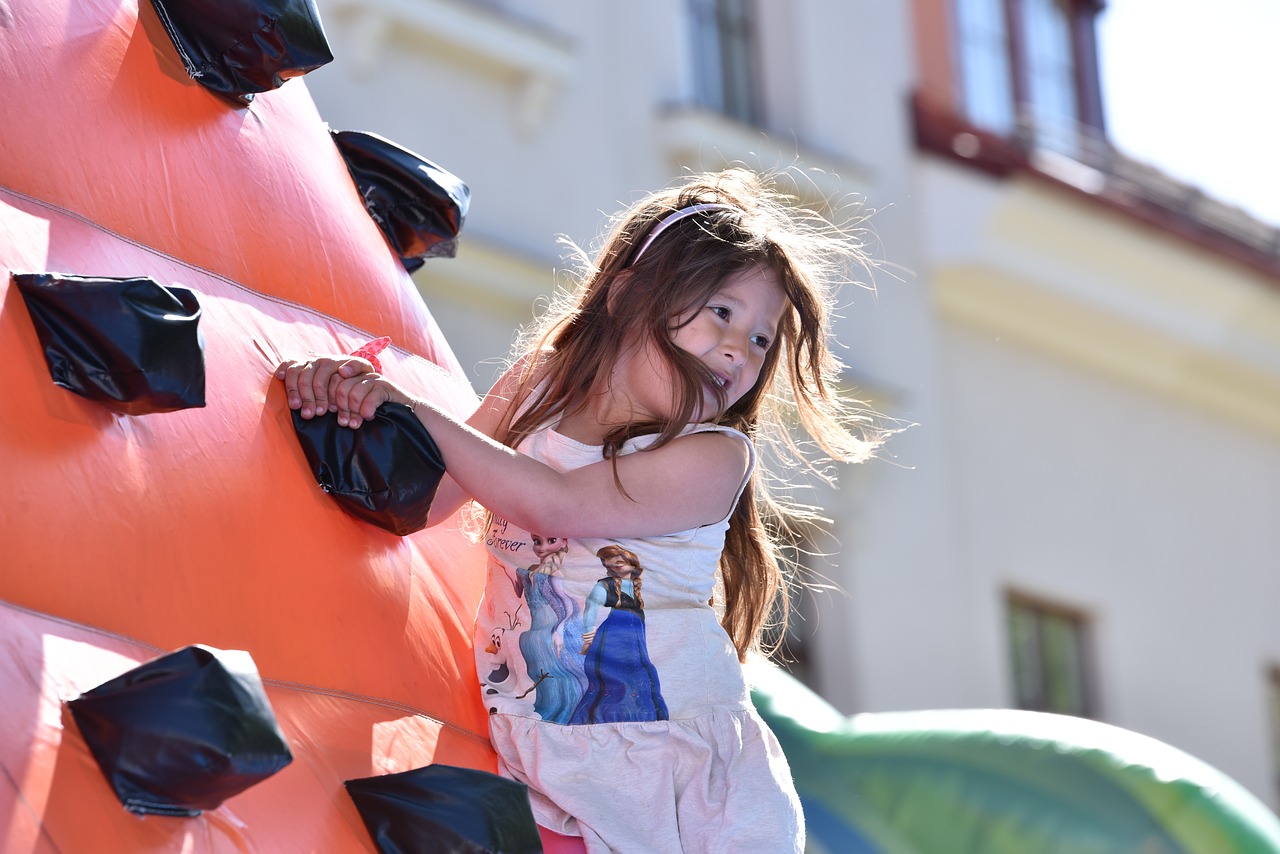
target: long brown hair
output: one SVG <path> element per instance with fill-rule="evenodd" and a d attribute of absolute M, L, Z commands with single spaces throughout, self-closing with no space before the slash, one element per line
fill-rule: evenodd
<path fill-rule="evenodd" d="M 704 305 L 729 277 L 755 266 L 773 272 L 790 303 L 754 388 L 714 420 L 754 439 L 779 444 L 790 458 L 806 460 L 792 433 L 796 423 L 832 460 L 857 461 L 867 458 L 881 438 L 858 403 L 841 399 L 832 388 L 842 368 L 828 344 L 834 286 L 847 277 L 850 261 L 869 270 L 859 242 L 818 214 L 793 207 L 756 173 L 734 169 L 693 177 L 672 188 L 652 194 L 618 216 L 594 263 L 588 263 L 575 292 L 551 307 L 518 349 L 524 369 L 510 413 L 520 413 L 499 429 L 500 440 L 513 447 L 555 419 L 576 412 L 602 391 L 624 349 L 640 335 L 648 339 L 674 370 L 673 415 L 658 422 L 622 424 L 604 437 L 604 457 L 615 459 L 625 441 L 638 435 L 657 434 L 651 449 L 672 441 L 693 421 L 713 376 L 701 361 L 672 342 L 672 323 Z M 719 570 L 725 598 L 721 622 L 744 660 L 749 650 L 760 648 L 761 634 L 772 613 L 785 626 L 788 597 L 778 595 L 785 582 L 777 545 L 804 511 L 773 499 L 758 468 L 731 516 Z M 703 211 L 674 224 L 637 257 L 641 245 L 663 217 L 696 204 L 720 204 L 732 208 Z"/>

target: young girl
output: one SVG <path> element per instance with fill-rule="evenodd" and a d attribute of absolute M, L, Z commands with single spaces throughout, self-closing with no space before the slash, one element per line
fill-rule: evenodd
<path fill-rule="evenodd" d="M 855 243 L 815 215 L 790 208 L 753 173 L 730 169 L 651 195 L 621 216 L 568 306 L 553 312 L 466 424 L 409 395 L 358 357 L 322 358 L 280 366 L 290 405 L 305 418 L 331 410 L 340 424 L 356 429 L 386 401 L 408 404 L 435 438 L 449 471 L 435 498 L 430 523 L 448 518 L 469 498 L 490 511 L 489 576 L 475 630 L 479 655 L 501 633 L 504 651 L 519 650 L 527 665 L 502 669 L 521 676 L 483 688 L 501 774 L 528 784 L 535 817 L 543 828 L 583 840 L 587 851 L 802 851 L 803 820 L 789 770 L 776 740 L 753 709 L 740 663 L 757 647 L 783 582 L 771 532 L 786 526 L 756 467 L 755 440 L 773 439 L 794 450 L 795 421 L 834 460 L 865 458 L 876 441 L 831 390 L 840 366 L 828 349 L 830 287 L 846 262 L 863 260 Z M 543 562 L 532 533 L 555 531 L 559 556 L 544 585 L 528 567 Z"/>

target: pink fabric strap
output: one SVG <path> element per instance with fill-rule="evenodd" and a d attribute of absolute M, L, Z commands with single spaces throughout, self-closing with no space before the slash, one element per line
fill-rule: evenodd
<path fill-rule="evenodd" d="M 383 336 L 369 341 L 348 355 L 366 359 L 371 363 L 375 371 L 379 373 L 383 371 L 378 355 L 391 343 L 391 337 Z"/>

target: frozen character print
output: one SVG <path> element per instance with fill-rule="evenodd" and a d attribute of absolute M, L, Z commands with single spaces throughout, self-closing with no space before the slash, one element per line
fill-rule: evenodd
<path fill-rule="evenodd" d="M 498 605 L 487 597 L 482 606 L 479 619 L 488 629 L 487 641 L 483 645 L 483 657 L 477 656 L 477 667 L 484 702 L 490 714 L 496 713 L 494 699 L 500 695 L 518 697 L 529 692 L 531 684 L 526 677 L 519 642 L 520 636 L 529 629 L 526 602 L 515 600 Z M 499 572 L 513 584 L 520 583 L 518 578 L 513 580 L 503 567 L 495 561 L 491 561 L 488 570 L 491 576 Z M 517 587 L 517 596 L 523 588 Z"/>
<path fill-rule="evenodd" d="M 577 603 L 563 591 L 560 568 L 568 547 L 568 539 L 531 534 L 534 552 L 540 563 L 518 572 L 529 614 L 529 626 L 518 640 L 529 678 L 534 682 L 534 710 L 544 720 L 563 724 L 568 722 L 585 690 L 587 682 L 579 649 L 582 643 L 582 622 Z"/>
<path fill-rule="evenodd" d="M 490 634 L 489 641 L 485 648 L 489 663 L 488 672 L 482 677 L 483 694 L 485 699 L 498 694 L 499 690 L 498 686 L 502 686 L 509 682 L 511 675 L 511 668 L 503 649 L 503 638 L 506 633 L 505 627 L 498 626 Z M 494 713 L 497 709 L 490 707 L 490 713 Z"/>
<path fill-rule="evenodd" d="M 669 716 L 656 669 L 649 658 L 646 641 L 641 578 L 643 569 L 636 554 L 616 544 L 601 548 L 596 554 L 609 574 L 597 582 L 586 600 L 583 621 L 584 630 L 582 650 L 588 685 L 570 720 L 574 724 L 629 722 L 667 720 Z M 601 607 L 609 609 L 608 614 L 597 627 L 596 623 Z"/>

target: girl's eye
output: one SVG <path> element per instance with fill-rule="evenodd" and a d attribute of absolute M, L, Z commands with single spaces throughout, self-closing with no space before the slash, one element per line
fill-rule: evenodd
<path fill-rule="evenodd" d="M 762 349 L 768 350 L 771 342 L 768 337 L 761 335 L 756 335 L 751 339 L 754 344 Z"/>
<path fill-rule="evenodd" d="M 720 318 L 723 319 L 728 319 L 730 315 L 730 311 L 728 308 L 721 306 L 708 306 L 708 308 Z"/>

